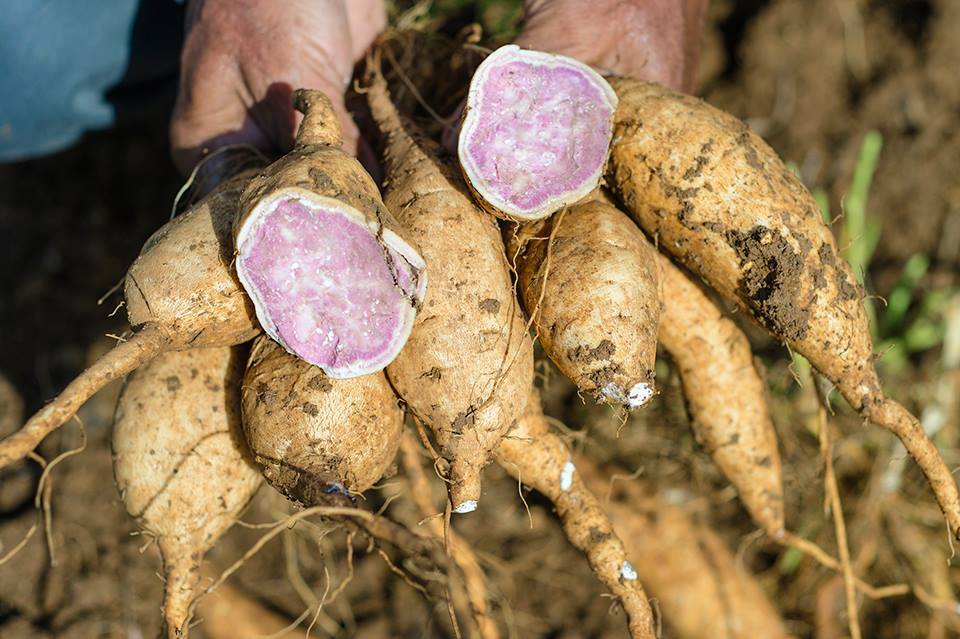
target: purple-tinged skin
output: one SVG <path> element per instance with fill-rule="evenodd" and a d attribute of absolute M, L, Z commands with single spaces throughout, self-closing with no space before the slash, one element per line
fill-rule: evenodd
<path fill-rule="evenodd" d="M 486 200 L 507 214 L 533 218 L 545 216 L 562 205 L 581 198 L 596 185 L 605 162 L 612 129 L 612 118 L 617 98 L 603 79 L 581 64 L 569 59 L 521 50 L 511 46 L 502 48 L 487 58 L 475 76 L 468 101 L 470 110 L 464 123 L 459 148 L 460 160 L 473 186 Z"/>
<path fill-rule="evenodd" d="M 397 345 L 405 340 L 412 324 L 410 298 L 418 293 L 411 289 L 411 267 L 401 255 L 387 248 L 395 273 L 387 264 L 382 246 L 368 228 L 333 207 L 307 205 L 297 199 L 285 198 L 269 204 L 244 237 L 237 268 L 257 307 L 258 315 L 266 331 L 286 348 L 308 362 L 322 368 L 332 377 L 351 376 L 368 368 L 378 369 L 386 365 L 398 351 Z"/>

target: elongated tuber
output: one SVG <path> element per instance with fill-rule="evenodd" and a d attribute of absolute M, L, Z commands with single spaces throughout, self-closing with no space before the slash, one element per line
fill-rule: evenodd
<path fill-rule="evenodd" d="M 180 639 L 188 636 L 190 603 L 199 580 L 202 557 L 235 521 L 261 484 L 261 475 L 246 451 L 240 424 L 240 387 L 245 359 L 242 348 L 216 347 L 165 353 L 129 376 L 117 405 L 112 443 L 116 482 L 127 511 L 138 520 L 144 531 L 156 539 L 162 556 L 165 594 L 163 610 L 167 638 Z"/>
<path fill-rule="evenodd" d="M 752 351 L 745 334 L 715 306 L 700 287 L 664 256 L 658 254 L 663 288 L 663 306 L 659 333 L 660 341 L 677 366 L 694 433 L 721 471 L 736 488 L 742 501 L 756 523 L 775 539 L 781 538 L 784 531 L 784 512 L 781 464 L 776 434 L 767 404 L 765 382 L 755 367 Z"/>
<path fill-rule="evenodd" d="M 150 237 L 127 273 L 124 288 L 129 323 L 137 332 L 130 338 L 120 343 L 77 377 L 52 401 L 34 415 L 21 430 L 0 443 L 0 469 L 22 459 L 48 435 L 73 416 L 86 400 L 108 383 L 125 375 L 164 351 L 202 347 L 235 345 L 249 340 L 259 332 L 251 304 L 238 282 L 232 266 L 233 243 L 230 231 L 237 211 L 239 196 L 250 173 L 244 173 L 224 183 L 187 212 L 171 220 Z"/>
<path fill-rule="evenodd" d="M 954 477 L 916 418 L 900 404 L 884 395 L 874 365 L 873 346 L 861 291 L 848 263 L 839 255 L 834 238 L 813 198 L 775 152 L 741 121 L 695 98 L 675 93 L 656 85 L 625 79 L 613 79 L 620 101 L 616 117 L 608 180 L 638 223 L 661 247 L 779 339 L 804 356 L 833 384 L 859 414 L 896 434 L 927 477 L 953 534 L 960 535 L 960 497 Z"/>
<path fill-rule="evenodd" d="M 588 459 L 579 457 L 576 467 L 589 488 L 596 494 L 608 494 L 611 498 L 603 504 L 616 532 L 624 542 L 627 554 L 641 581 L 656 600 L 666 625 L 679 639 L 700 639 L 706 637 L 722 637 L 728 639 L 783 639 L 789 636 L 780 617 L 756 579 L 745 570 L 720 537 L 703 522 L 694 520 L 681 508 L 654 494 L 636 478 L 612 480 L 612 473 L 603 473 Z"/>
<path fill-rule="evenodd" d="M 414 414 L 432 429 L 445 457 L 450 461 L 449 492 L 455 513 L 473 511 L 480 497 L 480 475 L 492 452 L 512 424 L 522 415 L 533 376 L 532 343 L 514 295 L 500 234 L 494 220 L 474 206 L 459 176 L 439 159 L 436 146 L 415 132 L 409 122 L 402 121 L 392 103 L 383 78 L 373 73 L 366 95 L 386 147 L 382 160 L 387 175 L 385 201 L 416 240 L 430 266 L 431 285 L 407 346 L 386 370 L 390 380 Z"/>
<path fill-rule="evenodd" d="M 634 567 L 627 558 L 623 543 L 614 530 L 601 504 L 579 476 L 571 457 L 572 453 L 563 441 L 551 432 L 541 410 L 539 394 L 535 391 L 529 395 L 528 413 L 513 428 L 497 449 L 496 454 L 500 466 L 519 481 L 539 491 L 553 503 L 570 543 L 585 554 L 597 578 L 619 599 L 628 616 L 628 627 L 633 638 L 654 639 L 653 614 L 643 587 Z"/>
<path fill-rule="evenodd" d="M 583 391 L 591 394 L 599 401 L 611 402 L 633 409 L 643 406 L 654 394 L 654 375 L 660 307 L 659 279 L 655 251 L 629 218 L 612 206 L 602 201 L 591 201 L 568 208 L 547 220 L 507 229 L 508 254 L 515 263 L 520 291 L 527 313 L 531 316 L 541 345 L 559 369 Z"/>

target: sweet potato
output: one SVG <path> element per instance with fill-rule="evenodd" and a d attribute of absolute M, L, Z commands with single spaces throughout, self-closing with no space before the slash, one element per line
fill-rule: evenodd
<path fill-rule="evenodd" d="M 450 461 L 449 490 L 454 512 L 472 512 L 480 497 L 480 475 L 492 451 L 512 424 L 522 415 L 533 376 L 532 343 L 512 288 L 501 236 L 494 220 L 475 206 L 458 174 L 439 158 L 437 146 L 413 130 L 411 123 L 402 121 L 391 101 L 383 78 L 371 70 L 367 98 L 385 146 L 383 165 L 387 175 L 384 200 L 416 241 L 429 264 L 431 284 L 407 346 L 387 369 L 389 379 L 415 415 L 432 429 L 444 457 Z"/>
<path fill-rule="evenodd" d="M 340 150 L 342 139 L 338 119 L 328 98 L 318 91 L 298 90 L 294 95 L 294 104 L 304 115 L 294 150 L 251 179 L 243 195 L 235 227 L 238 277 L 254 303 L 258 319 L 266 332 L 291 352 L 322 369 L 332 378 L 348 378 L 382 370 L 403 347 L 423 298 L 426 284 L 423 260 L 383 204 L 376 185 L 357 160 Z"/>
<path fill-rule="evenodd" d="M 589 67 L 571 58 L 507 45 L 495 50 L 480 64 L 470 83 L 457 148 L 464 176 L 482 206 L 495 215 L 517 220 L 531 220 L 543 218 L 587 195 L 599 183 L 608 154 L 612 118 L 618 99 L 605 80 Z"/>
<path fill-rule="evenodd" d="M 136 332 L 132 337 L 120 343 L 77 377 L 52 401 L 34 415 L 20 431 L 0 443 L 0 469 L 23 458 L 45 437 L 73 416 L 86 400 L 108 383 L 123 376 L 160 353 L 198 347 L 227 346 L 243 343 L 259 333 L 252 306 L 240 286 L 232 266 L 233 244 L 230 229 L 237 211 L 239 196 L 250 173 L 244 173 L 221 185 L 187 212 L 171 220 L 150 237 L 127 273 L 124 289 L 129 322 Z"/>
<path fill-rule="evenodd" d="M 198 608 L 199 615 L 202 619 L 201 629 L 207 639 L 242 639 L 269 636 L 279 639 L 300 639 L 304 632 L 295 628 L 284 631 L 290 622 L 228 582 L 222 584 L 214 591 L 206 595 L 200 602 Z"/>
<path fill-rule="evenodd" d="M 526 311 L 531 316 L 542 348 L 558 367 L 581 391 L 591 394 L 598 401 L 615 402 L 631 410 L 643 406 L 654 394 L 654 373 L 657 344 L 657 329 L 660 319 L 660 296 L 656 252 L 633 222 L 610 204 L 595 200 L 573 206 L 546 220 L 507 228 L 508 256 L 514 261 L 520 291 Z"/>
<path fill-rule="evenodd" d="M 421 465 L 423 448 L 411 430 L 403 434 L 400 450 L 403 467 L 409 484 L 409 495 L 418 508 L 423 519 L 420 523 L 428 526 L 434 536 L 445 541 L 448 553 L 463 575 L 462 596 L 458 596 L 458 589 L 451 588 L 451 598 L 456 608 L 468 608 L 476 627 L 477 635 L 482 639 L 499 639 L 499 631 L 487 604 L 488 588 L 484 571 L 476 554 L 468 541 L 451 528 L 445 525 L 446 521 L 433 515 L 438 514 L 434 504 L 431 484 Z M 464 600 L 461 605 L 457 600 Z"/>
<path fill-rule="evenodd" d="M 566 534 L 572 545 L 584 553 L 598 579 L 618 598 L 627 614 L 629 631 L 633 638 L 654 639 L 653 614 L 643 587 L 633 566 L 627 559 L 623 543 L 614 530 L 601 504 L 579 476 L 571 458 L 572 453 L 563 441 L 551 432 L 541 410 L 539 394 L 534 390 L 528 397 L 529 402 L 526 414 L 513 428 L 497 449 L 496 457 L 500 466 L 519 481 L 537 490 L 554 504 Z"/>
<path fill-rule="evenodd" d="M 577 468 L 587 486 L 596 494 L 610 494 L 611 499 L 603 505 L 616 532 L 624 542 L 627 554 L 639 577 L 656 600 L 666 626 L 673 631 L 668 636 L 684 639 L 700 639 L 706 637 L 722 637 L 730 639 L 780 639 L 788 636 L 781 619 L 757 581 L 745 571 L 738 560 L 717 535 L 703 521 L 695 521 L 681 508 L 654 494 L 637 479 L 610 482 L 611 474 L 602 472 L 588 459 L 581 457 L 577 459 Z"/>
<path fill-rule="evenodd" d="M 926 476 L 954 535 L 960 534 L 960 498 L 953 475 L 915 417 L 895 401 L 884 396 L 874 365 L 873 347 L 861 292 L 849 265 L 839 255 L 834 237 L 809 193 L 766 143 L 739 120 L 699 100 L 648 83 L 616 78 L 611 81 L 620 98 L 615 124 L 608 181 L 640 226 L 670 254 L 779 339 L 804 356 L 830 381 L 863 417 L 896 433 Z"/>
<path fill-rule="evenodd" d="M 700 287 L 664 256 L 658 254 L 663 290 L 663 304 L 659 334 L 660 342 L 676 364 L 695 436 L 730 482 L 736 487 L 742 501 L 756 523 L 775 539 L 780 539 L 784 531 L 784 513 L 781 464 L 776 435 L 767 404 L 765 383 L 755 366 L 752 352 L 746 335 L 715 306 Z"/>
<path fill-rule="evenodd" d="M 140 522 L 142 529 L 157 541 L 163 561 L 165 592 L 163 608 L 166 636 L 172 639 L 188 636 L 190 602 L 200 577 L 201 559 L 238 517 L 261 484 L 261 475 L 246 451 L 240 424 L 240 385 L 244 362 L 243 348 L 216 347 L 164 353 L 129 376 L 118 402 L 112 441 L 116 482 L 127 511 Z"/>
<path fill-rule="evenodd" d="M 403 419 L 397 400 L 382 371 L 351 379 L 332 379 L 321 369 L 296 357 L 264 335 L 254 341 L 244 378 L 241 402 L 244 430 L 248 444 L 268 483 L 290 499 L 307 506 L 321 504 L 328 494 L 350 495 L 362 493 L 376 483 L 393 462 L 400 442 Z"/>

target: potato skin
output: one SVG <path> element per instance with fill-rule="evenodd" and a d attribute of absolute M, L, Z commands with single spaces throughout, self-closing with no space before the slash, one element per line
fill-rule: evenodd
<path fill-rule="evenodd" d="M 839 255 L 834 238 L 811 195 L 768 145 L 739 120 L 697 99 L 635 80 L 615 79 L 611 82 L 620 97 L 607 180 L 640 226 L 663 249 L 774 335 L 810 361 L 863 417 L 894 432 L 926 476 L 955 537 L 960 539 L 960 492 L 952 472 L 916 417 L 894 400 L 884 396 L 873 361 L 871 334 L 860 289 L 847 262 Z"/>
<path fill-rule="evenodd" d="M 766 143 L 739 120 L 699 100 L 646 82 L 615 78 L 611 82 L 620 97 L 607 180 L 640 226 L 667 252 L 793 349 L 805 355 L 818 370 L 835 383 L 856 410 L 879 395 L 880 385 L 872 365 L 872 346 L 860 289 L 847 263 L 839 256 L 835 240 L 812 197 Z"/>
<path fill-rule="evenodd" d="M 116 483 L 127 511 L 140 522 L 142 528 L 157 538 L 163 560 L 165 579 L 164 617 L 168 637 L 185 637 L 189 604 L 200 576 L 199 565 L 203 555 L 237 519 L 263 481 L 244 444 L 240 423 L 239 389 L 245 356 L 244 348 L 219 347 L 166 352 L 130 375 L 118 401 L 112 442 Z"/>
<path fill-rule="evenodd" d="M 659 332 L 660 342 L 672 358 L 678 370 L 693 430 L 697 439 L 731 483 L 736 487 L 742 501 L 756 523 L 776 540 L 784 531 L 784 512 L 781 465 L 776 434 L 767 404 L 765 382 L 757 367 L 746 335 L 712 303 L 700 286 L 664 256 L 658 254 L 663 288 L 663 307 Z"/>
<path fill-rule="evenodd" d="M 261 200 L 285 189 L 300 190 L 336 199 L 357 210 L 368 222 L 379 228 L 387 228 L 406 239 L 404 231 L 381 201 L 378 188 L 359 161 L 345 153 L 338 147 L 319 145 L 299 146 L 254 176 L 249 182 L 242 196 L 240 213 L 236 220 L 235 232 L 239 231 Z"/>
<path fill-rule="evenodd" d="M 639 639 L 652 639 L 656 638 L 653 613 L 643 586 L 627 558 L 624 543 L 615 531 L 603 505 L 583 480 L 572 462 L 572 452 L 564 440 L 552 433 L 542 411 L 539 391 L 531 387 L 527 393 L 527 411 L 497 448 L 496 457 L 501 467 L 516 480 L 538 491 L 552 502 L 570 543 L 584 554 L 599 581 L 609 588 L 626 611 L 630 636 Z"/>
<path fill-rule="evenodd" d="M 603 201 L 592 200 L 571 207 L 542 222 L 507 229 L 509 256 L 515 261 L 520 290 L 526 311 L 532 317 L 537 335 L 545 351 L 559 368 L 581 390 L 592 394 L 597 401 L 619 401 L 631 408 L 637 408 L 652 397 L 657 343 L 657 327 L 660 321 L 660 291 L 656 252 L 633 222 L 613 206 Z M 648 384 L 643 401 L 629 402 L 627 393 L 638 384 Z M 554 237 L 547 260 L 549 238 Z"/>
<path fill-rule="evenodd" d="M 384 375 L 380 372 L 349 379 L 331 379 L 319 368 L 299 359 L 264 335 L 254 341 L 244 378 L 241 403 L 244 429 L 249 446 L 268 483 L 290 499 L 309 506 L 323 503 L 325 495 L 331 493 L 361 493 L 375 484 L 391 466 L 398 448 L 403 424 L 403 415 L 396 398 Z"/>
<path fill-rule="evenodd" d="M 169 537 L 206 548 L 229 526 L 260 484 L 260 478 L 243 441 L 240 420 L 239 389 L 244 359 L 243 349 L 220 347 L 164 353 L 129 376 L 117 404 L 112 442 L 116 482 L 129 513 L 140 520 L 145 529 L 162 539 Z"/>
<path fill-rule="evenodd" d="M 385 142 L 384 166 L 387 177 L 384 200 L 417 243 L 428 265 L 430 284 L 407 345 L 387 370 L 388 377 L 411 411 L 432 430 L 445 458 L 451 461 L 449 490 L 454 508 L 480 500 L 480 473 L 500 440 L 525 410 L 526 394 L 533 381 L 533 348 L 522 313 L 514 295 L 501 235 L 495 221 L 476 206 L 460 176 L 440 159 L 437 147 L 400 119 L 383 85 L 375 84 L 368 89 L 368 100 Z"/>
<path fill-rule="evenodd" d="M 124 289 L 129 322 L 135 328 L 154 323 L 162 326 L 171 349 L 235 345 L 252 339 L 259 331 L 252 304 L 241 287 L 233 268 L 233 249 L 232 226 L 238 210 L 240 196 L 247 181 L 255 172 L 249 170 L 222 184 L 187 212 L 171 220 L 150 237 L 127 273 Z"/>
<path fill-rule="evenodd" d="M 639 479 L 610 482 L 613 474 L 624 477 L 630 473 L 602 472 L 593 462 L 581 456 L 575 462 L 588 488 L 596 494 L 611 495 L 604 506 L 615 531 L 624 541 L 627 555 L 650 594 L 655 597 L 666 626 L 673 632 L 665 635 L 686 639 L 721 636 L 733 639 L 785 639 L 789 636 L 779 615 L 756 579 L 744 569 L 720 537 L 703 522 L 693 518 L 681 508 L 652 493 Z"/>
<path fill-rule="evenodd" d="M 252 339 L 259 331 L 252 304 L 240 285 L 232 265 L 232 239 L 230 231 L 243 185 L 252 172 L 245 172 L 222 184 L 187 212 L 164 225 L 147 240 L 139 256 L 129 268 L 125 279 L 124 290 L 129 322 L 136 332 L 130 339 L 123 341 L 77 376 L 56 398 L 34 414 L 21 430 L 0 442 L 0 468 L 26 457 L 43 439 L 73 416 L 84 402 L 108 383 L 125 375 L 164 351 L 194 348 L 232 346 Z"/>

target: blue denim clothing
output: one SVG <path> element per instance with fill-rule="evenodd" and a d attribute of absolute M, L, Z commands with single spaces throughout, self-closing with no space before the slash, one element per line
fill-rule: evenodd
<path fill-rule="evenodd" d="M 172 0 L 4 0 L 0 18 L 0 161 L 15 161 L 48 154 L 71 146 L 86 131 L 110 126 L 127 110 L 170 88 L 175 79 L 183 30 L 183 7 Z"/>

